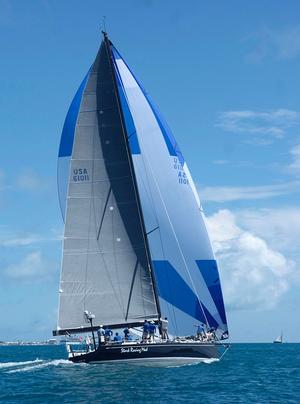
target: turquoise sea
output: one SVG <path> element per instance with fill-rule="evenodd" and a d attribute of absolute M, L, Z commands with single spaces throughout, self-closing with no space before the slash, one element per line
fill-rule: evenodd
<path fill-rule="evenodd" d="M 64 346 L 0 346 L 0 402 L 7 403 L 124 403 L 218 403 L 300 403 L 300 344 L 233 344 L 221 361 L 217 362 L 170 368 L 147 368 L 135 365 L 121 364 L 107 364 L 99 365 L 73 364 L 67 361 Z"/>

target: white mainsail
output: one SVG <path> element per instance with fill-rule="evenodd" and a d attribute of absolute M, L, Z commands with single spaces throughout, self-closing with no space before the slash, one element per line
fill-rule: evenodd
<path fill-rule="evenodd" d="M 131 169 L 119 111 L 109 59 L 105 45 L 103 43 L 90 72 L 82 96 L 75 127 L 74 141 L 71 156 L 67 197 L 60 291 L 58 330 L 74 329 L 87 326 L 84 314 L 86 310 L 95 315 L 94 325 L 105 324 L 130 323 L 158 316 L 145 241 Z"/>

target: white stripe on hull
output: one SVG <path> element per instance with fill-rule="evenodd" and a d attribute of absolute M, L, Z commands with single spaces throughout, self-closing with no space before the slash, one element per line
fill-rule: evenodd
<path fill-rule="evenodd" d="M 215 362 L 220 360 L 217 358 L 213 358 L 185 357 L 161 357 L 157 358 L 139 358 L 112 360 L 94 361 L 88 362 L 91 364 L 124 363 L 128 363 L 137 365 L 142 366 L 156 367 L 175 366 L 181 366 L 194 364 L 201 363 L 207 363 L 207 364 Z"/>

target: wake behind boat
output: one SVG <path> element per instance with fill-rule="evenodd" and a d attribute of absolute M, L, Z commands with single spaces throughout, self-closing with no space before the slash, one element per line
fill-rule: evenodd
<path fill-rule="evenodd" d="M 60 288 L 58 325 L 53 335 L 64 335 L 93 332 L 93 347 L 76 353 L 69 344 L 69 360 L 76 362 L 97 362 L 121 360 L 158 360 L 164 358 L 172 360 L 198 360 L 218 357 L 218 341 L 228 338 L 228 328 L 217 265 L 206 229 L 203 212 L 195 186 L 184 158 L 170 130 L 150 98 L 105 33 L 95 61 L 80 86 L 70 106 L 62 132 L 58 163 L 58 183 L 60 203 L 65 224 Z M 144 334 L 145 320 L 159 325 L 160 335 L 156 338 L 139 338 L 135 341 L 100 342 L 97 346 L 94 332 L 103 328 L 117 330 L 136 327 Z M 195 322 L 201 327 L 195 340 L 187 338 Z M 207 333 L 214 337 L 204 342 Z M 176 336 L 169 340 L 167 333 Z"/>

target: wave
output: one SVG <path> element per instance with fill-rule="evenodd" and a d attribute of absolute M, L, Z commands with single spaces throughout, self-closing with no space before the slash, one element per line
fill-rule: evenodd
<path fill-rule="evenodd" d="M 74 365 L 74 363 L 68 360 L 63 359 L 47 360 L 36 359 L 32 361 L 16 362 L 8 362 L 0 363 L 0 369 L 6 370 L 6 373 L 15 373 L 33 371 L 52 366 Z"/>
<path fill-rule="evenodd" d="M 43 362 L 43 361 L 37 358 L 38 359 L 33 360 L 33 361 L 15 362 L 4 362 L 0 363 L 0 369 L 4 369 L 14 367 L 25 366 L 30 364 L 34 364 L 38 363 Z"/>
<path fill-rule="evenodd" d="M 206 364 L 210 364 L 216 362 L 220 361 L 219 360 L 218 358 L 214 358 L 202 359 L 199 358 L 199 360 L 195 360 L 194 362 L 190 363 L 174 364 L 165 367 L 170 368 L 178 368 L 183 367 L 196 366 L 203 363 Z"/>
<path fill-rule="evenodd" d="M 70 361 L 62 359 L 55 359 L 57 360 L 43 361 L 41 362 L 43 363 L 32 363 L 31 365 L 8 371 L 7 373 L 13 373 L 24 372 L 33 371 L 51 366 L 71 365 L 75 365 Z"/>

